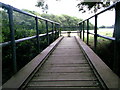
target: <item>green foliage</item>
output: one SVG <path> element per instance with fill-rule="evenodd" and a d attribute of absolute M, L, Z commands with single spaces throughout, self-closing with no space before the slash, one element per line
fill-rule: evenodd
<path fill-rule="evenodd" d="M 79 3 L 77 6 L 79 9 L 79 11 L 82 11 L 84 13 L 89 10 L 92 10 L 91 12 L 95 12 L 96 13 L 98 9 L 101 9 L 103 7 L 108 7 L 110 4 L 110 2 L 105 2 L 105 3 L 100 0 L 96 2 L 86 2 L 84 1 Z M 87 9 L 86 10 L 86 8 L 87 8 Z M 93 7 L 93 10 L 92 9 Z"/>
<path fill-rule="evenodd" d="M 45 0 L 39 0 L 35 6 L 36 6 L 43 10 L 43 12 L 47 13 L 48 8 L 48 4 L 46 4 Z"/>
<path fill-rule="evenodd" d="M 61 27 L 71 27 L 76 26 L 77 28 L 79 21 L 80 23 L 81 21 L 83 20 L 76 17 L 65 15 L 64 14 L 59 16 L 57 15 L 50 14 L 46 14 L 44 13 L 40 15 L 40 14 L 34 11 L 31 11 L 24 9 L 23 10 L 36 15 L 49 19 L 57 22 L 61 24 Z M 39 23 L 40 29 L 42 34 L 44 30 L 45 32 L 45 29 L 43 29 L 47 26 L 45 26 L 45 22 L 41 20 L 38 20 L 41 22 Z M 89 28 L 92 29 L 95 27 L 90 23 L 89 24 Z M 70 28 L 66 28 L 65 30 L 70 30 Z M 49 23 L 49 24 L 50 29 L 52 25 Z M 85 22 L 85 24 L 85 30 L 87 27 Z M 72 27 L 72 30 L 76 30 L 76 28 L 73 29 Z"/>
<path fill-rule="evenodd" d="M 91 13 L 95 13 L 99 10 L 97 9 L 106 8 L 112 4 L 110 3 L 114 3 L 120 0 L 92 0 L 94 1 L 90 0 L 92 1 L 87 0 L 83 0 L 82 2 L 81 0 L 77 6 L 79 9 L 80 12 L 81 10 L 84 14 L 86 11 L 91 11 Z"/>
<path fill-rule="evenodd" d="M 112 0 L 114 1 L 110 0 L 112 1 L 108 0 L 79 0 L 79 3 L 75 6 L 77 6 L 80 12 L 81 10 L 84 14 L 87 10 L 88 12 L 90 10 L 93 14 L 93 12 L 96 13 L 98 9 L 100 9 L 104 7 L 105 8 L 109 6 L 111 2 L 114 3 L 120 0 Z M 45 0 L 40 0 L 38 1 L 36 6 L 41 8 L 44 10 L 42 11 L 47 10 L 48 10 L 48 5 Z M 58 1 L 62 1 L 60 0 L 55 0 Z M 47 6 L 47 8 L 44 7 Z M 68 3 L 69 3 L 69 2 L 68 1 Z"/>
<path fill-rule="evenodd" d="M 114 42 L 110 40 L 105 39 L 100 37 L 98 37 L 97 40 L 97 47 L 95 52 L 106 64 L 107 65 L 112 69 L 113 69 L 114 53 L 113 55 L 114 49 Z M 89 34 L 89 44 L 90 48 L 94 50 L 94 35 Z M 112 32 L 108 30 L 109 31 L 103 31 L 105 30 L 99 31 L 98 29 L 98 34 L 106 36 L 112 37 Z M 85 43 L 87 43 L 87 36 L 85 33 Z"/>
<path fill-rule="evenodd" d="M 57 16 L 56 14 L 56 16 L 51 14 L 52 15 L 46 14 L 42 14 L 41 16 L 48 19 L 58 22 L 61 24 L 61 27 L 68 27 L 68 28 L 64 28 L 61 30 L 65 30 L 63 31 L 68 30 L 77 30 L 80 28 L 69 28 L 70 27 L 74 27 L 72 26 L 76 27 L 74 26 L 78 27 L 78 23 L 82 21 L 82 19 L 78 19 L 77 17 L 74 17 L 66 15 Z M 89 24 L 89 28 L 92 29 L 95 27 L 90 23 Z M 84 28 L 87 29 L 87 25 L 85 21 L 85 25 Z"/>
<path fill-rule="evenodd" d="M 35 18 L 19 13 L 14 11 L 13 14 L 13 20 L 14 24 L 15 36 L 14 36 L 16 40 L 19 39 L 28 37 L 37 35 L 36 34 L 36 25 Z M 38 54 L 37 44 L 36 39 L 37 41 L 36 37 L 35 39 L 24 41 L 16 44 L 16 51 L 17 57 L 16 55 L 17 61 L 17 66 L 18 70 L 19 70 L 31 60 Z M 2 68 L 3 79 L 3 83 L 11 77 L 14 73 L 13 74 L 12 57 L 12 50 L 11 45 L 7 46 L 1 48 L 3 49 L 2 55 L 3 54 L 2 58 L 3 70 Z M 50 15 L 44 14 L 40 15 L 40 14 L 34 11 L 30 11 L 25 9 L 23 10 L 33 14 L 44 17 L 45 18 L 58 22 L 62 25 L 60 26 L 77 26 L 78 22 L 79 22 L 81 21 L 82 20 L 75 17 L 73 17 L 66 15 L 57 16 L 55 15 Z M 7 10 L 4 9 L 0 11 L 2 13 L 2 17 L 0 19 L 2 22 L 2 42 L 6 42 L 11 41 L 10 36 L 9 20 Z M 46 33 L 46 26 L 45 21 L 39 19 L 38 21 L 38 25 L 39 33 L 41 34 Z M 39 42 L 40 44 L 40 51 L 41 51 L 47 47 L 47 41 L 46 37 L 41 37 Z M 50 32 L 52 29 L 52 24 L 48 22 L 48 28 Z M 52 36 L 50 35 L 50 43 L 52 43 L 53 39 L 51 38 Z M 9 74 L 8 76 L 8 72 Z M 55 41 L 55 38 L 54 39 Z"/>
<path fill-rule="evenodd" d="M 10 32 L 9 25 L 9 21 L 7 13 L 7 10 L 2 11 L 4 10 L 0 11 L 0 12 L 2 15 L 0 22 L 1 20 L 2 22 L 2 42 L 10 41 Z"/>
<path fill-rule="evenodd" d="M 66 15 L 56 16 L 58 15 L 54 15 L 50 14 L 52 15 L 46 14 L 42 14 L 41 16 L 48 19 L 53 20 L 60 23 L 62 27 L 63 26 L 76 26 L 76 24 L 78 24 L 81 20 L 82 19 L 78 19 L 77 17 L 74 17 Z"/>

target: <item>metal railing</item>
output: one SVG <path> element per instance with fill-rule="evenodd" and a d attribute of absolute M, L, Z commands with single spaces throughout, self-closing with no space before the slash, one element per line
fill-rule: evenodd
<path fill-rule="evenodd" d="M 87 33 L 87 44 L 89 45 L 89 34 L 94 35 L 94 49 L 96 52 L 97 44 L 97 37 L 100 37 L 105 39 L 112 40 L 114 43 L 114 59 L 113 68 L 114 72 L 117 72 L 115 73 L 120 74 L 120 66 L 119 68 L 120 62 L 120 1 L 119 1 L 114 4 L 110 6 L 104 10 L 98 13 L 83 21 L 79 23 L 80 31 L 80 38 L 82 38 L 84 42 L 85 38 L 85 33 Z M 97 19 L 98 15 L 99 15 L 113 8 L 114 8 L 115 8 L 115 18 L 114 33 L 114 37 L 110 37 L 101 35 L 97 33 L 97 24 L 98 20 Z M 93 18 L 94 16 L 95 20 L 94 33 L 89 32 L 89 21 L 92 17 Z M 86 32 L 84 28 L 85 24 L 86 21 L 87 23 L 87 32 Z"/>
<path fill-rule="evenodd" d="M 46 36 L 47 41 L 47 45 L 48 45 L 50 44 L 49 39 L 50 39 L 49 36 L 51 33 L 52 37 L 52 39 L 53 41 L 59 37 L 59 30 L 60 24 L 51 20 L 41 17 L 37 16 L 33 14 L 31 14 L 29 13 L 16 8 L 9 5 L 3 4 L 5 3 L 0 2 L 1 7 L 0 5 L 0 7 L 7 9 L 8 11 L 9 25 L 11 37 L 11 41 L 6 42 L 2 43 L 0 43 L 0 46 L 4 47 L 8 45 L 11 45 L 12 47 L 12 57 L 13 67 L 14 73 L 17 72 L 17 68 L 16 53 L 17 55 L 16 50 L 16 43 L 19 43 L 24 41 L 29 40 L 36 38 L 37 43 L 37 47 L 39 54 L 40 52 L 40 42 L 39 44 L 40 37 Z M 32 17 L 30 18 L 34 18 L 35 22 L 36 30 L 36 34 L 35 36 L 27 37 L 16 40 L 15 39 L 15 34 L 14 25 L 13 16 L 14 18 L 13 13 L 13 11 L 19 12 L 19 13 Z M 44 34 L 38 34 L 40 33 L 38 27 L 38 20 L 42 20 L 45 21 L 46 29 L 46 33 Z M 52 27 L 52 28 L 51 32 L 49 32 L 48 22 L 51 23 Z"/>

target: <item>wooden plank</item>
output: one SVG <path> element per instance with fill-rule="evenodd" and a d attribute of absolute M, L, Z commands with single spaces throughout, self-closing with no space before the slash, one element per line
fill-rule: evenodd
<path fill-rule="evenodd" d="M 85 60 L 74 60 L 68 59 L 70 60 L 64 60 L 63 58 L 63 60 L 59 58 L 60 59 L 55 60 L 51 60 L 51 59 L 46 61 L 47 64 L 52 63 L 56 62 L 55 63 L 57 62 L 58 63 L 89 63 Z"/>
<path fill-rule="evenodd" d="M 52 54 L 52 56 L 62 56 L 60 57 L 64 56 L 62 57 L 68 56 L 73 57 L 71 56 L 78 57 L 80 56 L 80 54 L 73 53 L 71 54 L 67 53 L 63 54 L 62 53 L 60 54 Z"/>
<path fill-rule="evenodd" d="M 88 64 L 88 62 L 83 62 L 79 63 L 73 62 L 69 63 L 71 62 L 63 62 L 65 63 L 61 62 L 57 62 L 53 63 L 54 62 L 49 63 L 48 61 L 49 64 L 48 65 L 60 65 L 64 64 L 62 65 L 71 64 L 69 65 L 74 64 L 72 65 L 77 64 Z M 47 64 L 47 62 L 45 63 Z"/>
<path fill-rule="evenodd" d="M 79 45 L 80 45 L 84 52 L 87 56 L 89 59 L 89 60 L 92 64 L 96 70 L 100 77 L 104 82 L 106 86 L 110 89 L 115 88 L 113 89 L 117 89 L 120 88 L 120 79 L 106 64 L 92 51 L 94 50 L 92 50 L 78 37 L 76 37 L 76 39 Z"/>
<path fill-rule="evenodd" d="M 92 72 L 90 67 L 60 67 L 62 68 L 58 67 L 46 68 L 43 67 L 42 69 L 37 72 L 43 73 L 47 72 L 48 74 L 48 72 L 51 73 L 49 72 L 54 73 L 52 72 L 61 73 L 59 72 L 64 73 L 64 72 L 67 73 L 72 73 L 70 72 L 74 73 L 78 73 L 79 71 L 79 73 L 88 72 Z"/>
<path fill-rule="evenodd" d="M 70 48 L 71 48 L 71 47 L 72 46 L 68 46 L 62 45 L 57 47 L 59 50 L 59 48 L 62 49 L 67 48 L 65 47 Z M 80 48 L 75 46 L 73 47 L 72 48 L 75 49 L 80 49 Z"/>
<path fill-rule="evenodd" d="M 88 63 L 81 63 L 83 64 L 77 63 L 57 63 L 53 64 L 48 64 L 43 66 L 47 68 L 52 67 L 90 67 Z"/>
<path fill-rule="evenodd" d="M 64 56 L 66 55 L 61 56 L 63 55 L 60 56 L 51 54 L 50 58 L 49 56 L 49 61 L 52 60 L 52 61 L 56 61 L 56 62 L 60 60 L 64 61 L 63 60 L 70 62 L 68 61 L 77 61 L 75 60 L 80 61 L 83 60 L 81 61 L 85 60 L 86 61 L 85 57 L 82 55 L 75 56 L 77 55 L 73 56 L 67 56 L 69 55 Z"/>
<path fill-rule="evenodd" d="M 27 86 L 25 90 L 31 90 L 35 89 L 36 90 L 36 89 L 43 90 L 89 90 L 87 89 L 92 90 L 101 90 L 101 88 L 97 86 L 89 86 L 85 87 L 79 86 L 74 87 L 68 86 L 63 87 L 65 86 L 62 87 L 61 85 L 60 87 L 56 86 L 55 88 L 55 86 L 51 87 L 53 86 L 47 87 L 38 87 L 40 86 L 35 87 Z"/>
<path fill-rule="evenodd" d="M 89 67 L 53 67 L 45 68 L 47 67 L 43 67 L 41 68 L 45 70 L 43 71 L 48 70 L 65 70 L 65 71 L 69 70 L 67 71 L 72 70 L 70 71 L 74 70 L 79 71 L 80 70 L 84 71 L 82 70 L 91 70 L 91 68 Z"/>
<path fill-rule="evenodd" d="M 36 73 L 33 79 L 32 80 L 32 81 L 36 81 L 39 80 L 37 81 L 42 80 L 97 80 L 93 73 Z"/>
<path fill-rule="evenodd" d="M 71 50 L 72 51 L 60 51 L 59 53 L 59 51 L 52 53 L 55 54 L 60 55 L 58 54 L 62 55 L 60 54 L 65 55 L 63 54 L 67 55 L 69 54 L 70 55 L 76 55 L 74 54 L 79 55 L 81 54 L 79 54 L 80 52 L 75 51 L 77 52 L 75 52 Z"/>
<path fill-rule="evenodd" d="M 67 53 L 72 54 L 76 54 L 80 53 L 80 50 L 76 49 L 71 49 L 67 50 L 69 49 L 66 50 L 64 47 L 63 49 L 59 49 L 58 51 L 57 49 L 52 53 L 55 54 L 62 54 L 60 53 L 65 54 Z M 59 52 L 59 50 L 60 50 L 60 51 Z"/>
<path fill-rule="evenodd" d="M 99 85 L 97 81 L 86 81 L 88 80 L 84 81 L 85 80 L 81 81 L 45 81 L 47 82 L 43 81 L 39 82 L 41 81 L 32 82 L 32 81 L 27 85 L 30 86 L 35 86 L 33 87 L 40 86 L 48 86 L 46 87 L 55 86 L 59 86 L 57 87 L 62 86 L 75 86 L 73 87 L 78 86 L 84 87 L 93 86 L 91 87 L 96 86 L 98 86 Z"/>
<path fill-rule="evenodd" d="M 31 74 L 34 70 L 34 68 L 35 70 L 37 66 L 41 63 L 42 63 L 42 62 L 48 55 L 55 47 L 63 38 L 64 37 L 61 37 L 57 39 L 54 43 L 50 44 L 50 46 L 49 46 L 38 55 L 32 60 L 24 67 L 13 76 L 2 86 L 3 90 L 5 88 L 19 88 L 23 83 L 29 76 L 30 74 L 31 76 Z"/>

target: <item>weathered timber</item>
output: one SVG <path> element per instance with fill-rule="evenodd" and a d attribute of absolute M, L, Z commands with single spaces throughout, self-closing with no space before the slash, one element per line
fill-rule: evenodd
<path fill-rule="evenodd" d="M 102 80 L 106 86 L 107 88 L 112 89 L 119 89 L 120 87 L 120 79 L 107 65 L 94 53 L 92 49 L 91 49 L 78 37 L 76 37 L 76 39 L 78 43 L 82 49 L 84 53 L 88 59 L 88 60 L 91 64 L 97 73 L 100 79 L 102 79 Z"/>
<path fill-rule="evenodd" d="M 44 64 L 33 77 L 30 81 L 26 87 L 26 89 L 35 88 L 39 87 L 38 88 L 55 87 L 74 87 L 85 88 L 87 87 L 100 88 L 100 84 L 97 79 L 91 68 L 84 55 L 79 47 L 79 46 L 76 42 L 75 38 L 73 37 L 65 37 L 59 44 L 53 52 L 48 58 Z"/>
<path fill-rule="evenodd" d="M 71 81 L 73 80 L 69 81 L 63 81 L 65 80 L 61 81 L 45 81 L 47 82 L 43 81 L 45 82 L 41 81 L 35 81 L 37 82 L 34 81 L 30 82 L 28 86 L 34 87 L 39 86 L 48 86 L 46 87 L 50 86 L 48 87 L 53 86 L 59 86 L 57 87 L 62 86 L 77 86 L 86 87 L 91 86 L 95 87 L 96 86 L 97 87 L 98 86 L 98 82 L 96 81 L 89 81 L 91 80 L 87 81 L 82 80 L 84 81 Z"/>
<path fill-rule="evenodd" d="M 13 76 L 12 77 L 12 78 L 7 81 L 2 87 L 3 89 L 12 88 L 16 88 L 16 89 L 21 87 L 21 86 L 26 80 L 34 71 L 40 64 L 43 64 L 41 63 L 45 61 L 43 61 L 50 53 L 58 44 L 62 39 L 64 37 L 59 37 L 61 38 L 58 38 L 55 42 L 51 44 L 44 50 L 32 60 L 24 67 L 17 73 Z"/>

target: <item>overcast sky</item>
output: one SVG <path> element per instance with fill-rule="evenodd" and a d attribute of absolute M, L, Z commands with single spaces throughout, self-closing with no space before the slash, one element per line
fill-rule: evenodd
<path fill-rule="evenodd" d="M 48 14 L 53 14 L 57 15 L 66 14 L 71 16 L 75 16 L 79 18 L 85 19 L 91 16 L 92 14 L 85 13 L 85 14 L 82 13 L 78 11 L 78 8 L 76 7 L 79 1 L 80 0 L 63 0 L 56 2 L 56 0 L 47 0 L 47 2 L 49 6 Z M 42 13 L 40 9 L 37 7 L 34 6 L 37 4 L 37 0 L 0 0 L 0 2 L 1 2 L 12 5 L 13 6 L 20 9 L 25 9 L 37 11 L 37 12 Z M 113 11 L 109 11 L 99 16 L 98 17 L 98 26 L 107 25 L 105 26 L 113 25 L 114 23 L 114 13 Z M 91 20 L 90 20 L 94 25 L 94 19 L 93 19 Z"/>

